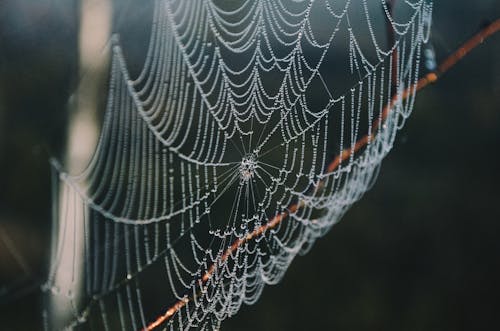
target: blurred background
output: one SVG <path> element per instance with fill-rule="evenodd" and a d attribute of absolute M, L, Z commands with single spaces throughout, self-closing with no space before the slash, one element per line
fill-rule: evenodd
<path fill-rule="evenodd" d="M 414 113 L 400 133 L 394 148 L 383 164 L 377 183 L 307 255 L 296 259 L 279 285 L 266 288 L 256 305 L 243 307 L 239 314 L 222 325 L 224 330 L 500 330 L 500 285 L 500 173 L 500 34 L 475 50 L 434 85 L 427 88 L 418 95 Z M 61 157 L 66 146 L 69 101 L 82 79 L 78 69 L 82 65 L 78 49 L 80 6 L 78 0 L 2 0 L 0 4 L 0 323 L 2 330 L 37 330 L 41 328 L 41 300 L 38 289 L 43 281 L 50 251 L 51 197 L 49 157 Z M 438 62 L 484 25 L 500 16 L 500 3 L 495 0 L 467 1 L 441 0 L 434 3 L 432 42 Z M 117 20 L 122 25 L 128 22 Z"/>

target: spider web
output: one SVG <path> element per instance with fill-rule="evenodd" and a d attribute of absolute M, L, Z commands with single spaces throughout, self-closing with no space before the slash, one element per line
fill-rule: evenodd
<path fill-rule="evenodd" d="M 108 101 L 99 141 L 90 163 L 80 175 L 68 174 L 54 161 L 55 218 L 61 222 L 45 292 L 71 306 L 72 317 L 62 325 L 53 325 L 46 328 L 139 329 L 162 327 L 169 330 L 218 329 L 224 319 L 235 314 L 243 304 L 256 303 L 265 285 L 278 283 L 296 254 L 307 252 L 317 238 L 325 234 L 373 183 L 382 160 L 392 147 L 397 132 L 412 111 L 415 93 L 403 95 L 418 79 L 421 46 L 428 38 L 432 4 L 425 0 L 400 1 L 396 18 L 384 0 L 305 1 L 269 0 L 224 1 L 220 0 L 155 0 L 149 44 L 141 72 L 131 74 L 119 36 L 113 36 Z M 68 251 L 64 242 L 75 242 L 76 236 L 83 236 L 82 276 L 61 263 L 64 254 L 76 261 L 77 248 Z M 62 269 L 71 276 L 70 290 L 62 290 L 57 275 Z M 386 46 L 386 24 L 393 30 L 395 44 Z M 79 221 L 79 226 L 64 226 Z"/>

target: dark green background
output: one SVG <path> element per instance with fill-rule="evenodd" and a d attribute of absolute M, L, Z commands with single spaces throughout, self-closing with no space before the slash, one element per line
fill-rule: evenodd
<path fill-rule="evenodd" d="M 246 307 L 222 326 L 225 330 L 500 330 L 500 174 L 500 34 L 474 51 L 433 86 L 427 88 L 418 95 L 414 113 L 398 136 L 394 149 L 385 161 L 376 185 L 305 257 L 297 257 L 279 286 L 267 287 L 257 305 Z M 0 2 L 0 231 L 12 240 L 29 265 L 30 272 L 24 273 L 0 241 L 0 330 L 37 330 L 40 326 L 39 297 L 33 292 L 12 297 L 13 289 L 34 286 L 43 279 L 49 246 L 50 206 L 49 157 L 60 155 L 66 119 L 66 102 L 76 83 L 76 5 L 70 0 L 5 0 Z M 493 0 L 471 1 L 435 0 L 432 39 L 438 58 L 442 58 L 488 21 L 500 16 L 500 2 Z"/>

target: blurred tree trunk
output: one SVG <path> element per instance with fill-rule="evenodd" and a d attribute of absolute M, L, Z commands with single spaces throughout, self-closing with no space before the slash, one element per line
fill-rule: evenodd
<path fill-rule="evenodd" d="M 69 119 L 67 135 L 67 143 L 64 159 L 64 167 L 66 172 L 70 174 L 77 174 L 85 169 L 92 156 L 98 140 L 100 111 L 102 107 L 103 92 L 106 88 L 106 74 L 109 60 L 108 43 L 110 39 L 112 9 L 111 0 L 80 0 L 79 64 L 79 83 L 76 91 L 69 101 Z M 85 296 L 84 289 L 84 242 L 85 226 L 89 226 L 88 211 L 78 199 L 72 199 L 63 188 L 59 188 L 58 193 L 52 198 L 59 201 L 54 206 L 51 265 L 55 266 L 51 276 L 50 283 L 55 285 L 52 290 L 56 292 L 50 299 L 49 317 L 50 329 L 62 328 L 74 319 L 82 300 Z M 58 186 L 56 178 L 53 182 Z"/>

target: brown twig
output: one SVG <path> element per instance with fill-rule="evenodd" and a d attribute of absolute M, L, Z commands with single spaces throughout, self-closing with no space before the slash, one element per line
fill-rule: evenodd
<path fill-rule="evenodd" d="M 500 31 L 500 19 L 497 19 L 481 30 L 467 41 L 459 48 L 442 62 L 436 70 L 428 73 L 414 84 L 405 89 L 399 98 L 406 99 L 414 93 L 433 83 L 438 79 L 468 53 L 479 45 L 487 38 Z M 250 233 L 245 237 L 237 240 L 227 249 L 220 259 L 219 263 L 223 263 L 240 247 L 247 242 L 263 234 L 267 231 L 276 227 L 291 214 L 306 204 L 302 200 L 297 203 L 291 205 L 284 211 L 276 215 L 265 224 L 259 227 Z M 364 136 L 357 141 L 353 147 L 345 149 L 336 157 L 330 162 L 327 168 L 327 172 L 332 172 L 336 170 L 342 162 L 349 158 L 351 154 L 358 152 L 361 148 L 365 147 L 374 138 L 373 134 Z M 153 330 L 170 319 L 177 312 L 190 302 L 190 298 L 186 297 L 176 302 L 173 306 L 142 330 L 149 331 Z M 381 123 L 386 120 L 393 108 L 395 103 L 398 99 L 398 95 L 394 95 L 390 101 L 382 111 L 381 117 L 374 122 L 373 127 L 373 132 L 377 129 Z M 201 283 L 204 284 L 212 277 L 218 265 L 215 261 L 208 269 L 201 279 Z"/>

